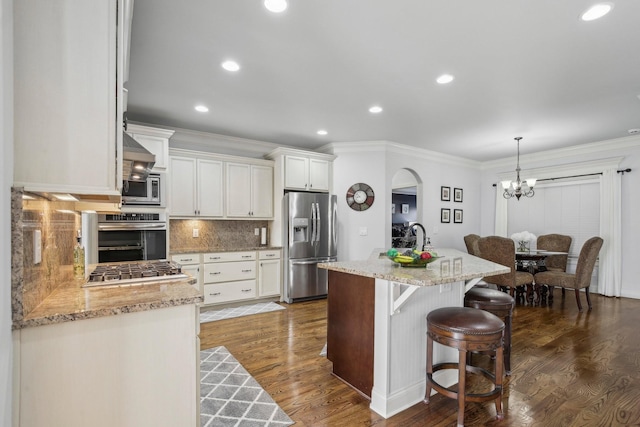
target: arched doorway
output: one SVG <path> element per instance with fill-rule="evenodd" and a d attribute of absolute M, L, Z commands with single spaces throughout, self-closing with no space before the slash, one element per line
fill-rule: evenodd
<path fill-rule="evenodd" d="M 415 223 L 420 221 L 422 215 L 421 206 L 422 183 L 418 175 L 412 170 L 404 168 L 397 171 L 392 178 L 391 193 L 392 208 L 391 223 L 391 246 L 396 248 L 401 247 L 411 247 L 416 246 L 416 233 L 412 230 L 410 226 Z"/>

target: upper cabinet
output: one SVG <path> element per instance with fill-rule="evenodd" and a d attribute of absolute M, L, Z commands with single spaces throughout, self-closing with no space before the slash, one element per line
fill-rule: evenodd
<path fill-rule="evenodd" d="M 176 149 L 171 149 L 169 167 L 167 174 L 169 185 L 169 199 L 168 206 L 170 215 L 174 217 L 199 217 L 223 219 L 273 219 L 273 161 L 253 159 Z"/>
<path fill-rule="evenodd" d="M 125 10 L 131 4 L 122 0 L 21 0 L 13 3 L 14 17 L 14 185 L 30 191 L 104 195 L 119 199 L 121 185 L 122 119 L 122 85 L 125 44 L 125 29 L 130 23 L 124 22 Z"/>
<path fill-rule="evenodd" d="M 193 217 L 207 217 L 214 218 L 223 216 L 223 162 L 209 159 L 198 159 L 194 157 L 187 157 L 171 156 L 168 176 L 169 188 L 169 200 L 168 207 L 170 216 Z"/>
<path fill-rule="evenodd" d="M 243 163 L 234 163 L 228 162 L 226 166 L 226 216 L 240 218 L 273 218 L 273 166 L 256 165 Z"/>
<path fill-rule="evenodd" d="M 164 172 L 168 169 L 169 155 L 169 140 L 174 133 L 174 131 L 170 130 L 155 128 L 133 124 L 128 124 L 127 129 L 127 133 L 148 150 L 157 157 L 153 168 L 153 172 Z"/>
<path fill-rule="evenodd" d="M 332 163 L 335 156 L 292 149 L 278 148 L 265 156 L 276 161 L 276 166 L 277 180 L 281 181 L 280 185 L 283 190 L 291 190 L 321 192 L 329 192 L 331 189 L 331 181 Z"/>

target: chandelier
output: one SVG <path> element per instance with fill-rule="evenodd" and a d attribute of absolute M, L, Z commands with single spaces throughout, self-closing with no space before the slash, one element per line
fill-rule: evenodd
<path fill-rule="evenodd" d="M 519 200 L 521 196 L 529 197 L 533 197 L 535 193 L 533 189 L 537 179 L 527 179 L 523 182 L 520 177 L 520 173 L 521 169 L 519 165 L 519 144 L 522 137 L 513 138 L 517 141 L 517 158 L 516 177 L 516 181 L 511 181 L 507 180 L 501 182 L 504 190 L 503 196 L 506 200 L 515 196 Z"/>

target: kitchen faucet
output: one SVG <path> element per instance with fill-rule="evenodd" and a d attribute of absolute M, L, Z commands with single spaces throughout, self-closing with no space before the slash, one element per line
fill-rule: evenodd
<path fill-rule="evenodd" d="M 423 236 L 422 235 L 423 242 L 422 247 L 422 251 L 426 250 L 427 242 L 426 230 L 422 224 L 416 222 L 410 226 L 413 231 L 413 228 L 417 226 L 422 230 Z"/>

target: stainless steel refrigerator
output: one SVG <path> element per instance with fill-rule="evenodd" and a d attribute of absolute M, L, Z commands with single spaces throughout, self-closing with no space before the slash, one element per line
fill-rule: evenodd
<path fill-rule="evenodd" d="M 326 270 L 317 268 L 317 264 L 323 262 L 336 261 L 337 251 L 336 229 L 335 228 L 337 203 L 335 195 L 316 193 L 288 192 L 283 199 L 283 212 L 284 218 L 283 233 L 285 269 L 284 288 L 284 300 L 289 303 L 302 300 L 325 297 L 327 293 L 328 274 Z"/>

